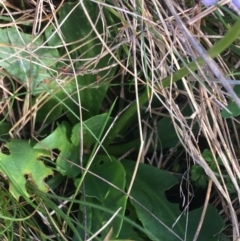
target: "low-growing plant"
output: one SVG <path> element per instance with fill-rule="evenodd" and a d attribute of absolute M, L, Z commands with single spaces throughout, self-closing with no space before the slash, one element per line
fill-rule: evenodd
<path fill-rule="evenodd" d="M 181 29 L 182 23 L 166 3 L 176 22 L 171 22 L 169 14 L 161 10 L 158 2 L 153 1 L 148 5 L 138 2 L 135 6 L 127 2 L 66 1 L 55 11 L 50 3 L 48 7 L 42 4 L 43 12 L 36 12 L 34 25 L 32 20 L 20 21 L 24 14 L 18 19 L 13 19 L 13 13 L 4 4 L 4 16 L 0 17 L 1 22 L 10 24 L 0 29 L 0 56 L 2 96 L 0 131 L 2 147 L 0 154 L 0 189 L 2 201 L 0 240 L 135 240 L 139 241 L 156 240 L 204 240 L 219 241 L 225 224 L 214 202 L 208 205 L 208 198 L 199 208 L 189 211 L 189 201 L 182 212 L 177 203 L 170 202 L 165 192 L 175 186 L 180 188 L 188 170 L 194 186 L 204 188 L 212 181 L 229 207 L 235 238 L 237 234 L 236 219 L 228 194 L 238 194 L 230 167 L 220 157 L 224 157 L 233 165 L 226 149 L 219 148 L 219 140 L 223 141 L 222 147 L 228 146 L 221 134 L 217 125 L 217 120 L 227 129 L 222 121 L 239 115 L 238 103 L 235 95 L 228 97 L 209 81 L 210 75 L 202 73 L 207 58 L 221 62 L 220 56 L 229 48 L 239 57 L 239 51 L 234 47 L 240 32 L 240 19 L 233 25 L 234 14 L 228 15 L 231 21 L 223 20 L 217 9 L 214 16 L 226 27 L 232 25 L 219 41 L 217 37 L 212 42 L 204 41 L 207 51 L 203 51 L 200 45 L 192 49 L 196 40 L 190 41 L 185 28 Z M 191 1 L 184 1 L 179 5 L 186 10 L 191 9 L 189 17 L 200 6 Z M 216 161 L 210 148 L 201 151 L 197 140 L 201 133 L 204 137 L 204 144 L 216 151 Z M 215 36 L 214 22 L 206 18 L 210 25 L 202 26 L 203 30 Z M 172 35 L 178 26 L 187 43 L 185 49 L 181 38 Z M 27 13 L 29 5 L 22 4 L 21 10 Z M 194 161 L 195 165 L 186 161 L 186 155 Z M 168 25 L 174 27 L 170 36 Z M 161 22 L 161 26 L 154 23 L 153 19 Z M 221 185 L 226 185 L 229 190 L 223 190 Z M 46 19 L 38 16 L 45 13 Z M 239 94 L 237 85 L 234 93 Z"/>

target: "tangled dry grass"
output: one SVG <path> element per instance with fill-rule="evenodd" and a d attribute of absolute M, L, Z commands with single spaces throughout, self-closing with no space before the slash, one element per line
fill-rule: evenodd
<path fill-rule="evenodd" d="M 226 107 L 229 100 L 229 96 L 239 103 L 238 97 L 234 93 L 227 79 L 234 79 L 233 71 L 239 70 L 239 60 L 233 56 L 231 51 L 226 51 L 212 60 L 204 49 L 211 49 L 216 41 L 223 38 L 227 32 L 226 27 L 220 23 L 214 11 L 216 7 L 206 9 L 199 3 L 189 5 L 184 1 L 133 1 L 114 0 L 111 4 L 107 2 L 90 0 L 99 5 L 99 19 L 105 23 L 103 8 L 113 9 L 121 19 L 122 23 L 117 26 L 105 26 L 106 35 L 100 35 L 89 17 L 89 22 L 103 44 L 101 55 L 89 60 L 83 60 L 83 69 L 74 69 L 74 59 L 72 59 L 69 51 L 59 28 L 58 12 L 64 2 L 60 2 L 54 5 L 51 1 L 24 2 L 26 6 L 24 10 L 13 2 L 1 1 L 1 19 L 12 19 L 6 23 L 0 23 L 1 28 L 12 26 L 19 30 L 24 26 L 33 25 L 33 44 L 50 24 L 53 28 L 53 34 L 57 34 L 61 42 L 58 47 L 65 48 L 68 54 L 57 61 L 67 60 L 70 64 L 59 73 L 49 66 L 44 66 L 51 71 L 52 79 L 45 79 L 46 83 L 56 79 L 60 89 L 64 88 L 64 84 L 75 80 L 78 73 L 85 74 L 84 70 L 94 71 L 94 66 L 103 55 L 110 52 L 116 65 L 120 66 L 119 74 L 124 78 L 127 72 L 134 80 L 137 107 L 138 111 L 138 124 L 141 142 L 137 162 L 148 162 L 145 157 L 150 145 L 155 145 L 156 138 L 145 139 L 148 123 L 142 123 L 139 100 L 139 88 L 143 85 L 148 87 L 149 106 L 147 110 L 156 117 L 166 115 L 171 117 L 178 135 L 179 141 L 184 148 L 188 167 L 192 162 L 202 166 L 209 178 L 207 194 L 205 198 L 205 208 L 208 204 L 212 191 L 216 194 L 213 202 L 216 207 L 220 204 L 223 208 L 221 212 L 222 216 L 232 224 L 232 240 L 237 240 L 239 236 L 239 223 L 238 219 L 240 196 L 238 181 L 240 177 L 239 155 L 240 143 L 238 135 L 239 121 L 236 117 L 228 121 L 221 116 L 221 111 Z M 48 101 L 48 94 L 40 96 L 37 103 L 31 103 L 31 84 L 26 82 L 24 88 L 28 89 L 28 94 L 21 96 L 22 85 L 17 79 L 13 79 L 17 87 L 14 92 L 5 79 L 8 74 L 2 68 L 1 73 L 1 104 L 0 108 L 2 116 L 6 116 L 12 125 L 11 136 L 24 138 L 22 130 L 27 123 L 31 123 L 31 135 L 36 137 L 35 118 L 38 109 Z M 189 70 L 187 74 L 181 77 L 182 89 L 172 77 L 174 73 L 192 61 L 196 61 L 199 56 L 210 61 L 198 65 L 197 70 Z M 211 151 L 218 169 L 217 173 L 213 172 L 208 163 L 202 156 L 201 140 L 204 140 Z M 237 194 L 237 198 L 233 199 L 227 188 L 222 172 L 222 168 L 217 160 L 219 156 Z M 212 27 L 218 28 L 218 36 L 207 34 L 200 28 L 206 24 L 205 16 L 211 16 Z M 119 60 L 115 55 L 117 48 L 124 43 L 128 48 L 128 59 Z M 162 158 L 156 158 L 158 167 L 166 166 L 171 160 L 172 151 Z M 111 44 L 106 37 L 108 29 L 118 27 L 118 34 Z M 179 99 L 184 99 L 184 104 L 191 107 L 190 115 L 185 115 L 182 110 L 183 106 L 179 103 Z M 155 109 L 150 106 L 153 98 L 157 98 L 164 107 Z M 16 98 L 21 104 L 14 110 L 11 106 L 11 98 Z M 225 59 L 231 59 L 232 69 L 226 64 Z M 218 14 L 224 18 L 226 12 L 219 10 Z M 218 3 L 223 6 L 230 2 L 225 0 Z M 169 86 L 164 85 L 165 78 L 169 78 Z M 199 128 L 197 135 L 193 129 L 197 124 Z M 125 96 L 123 87 L 118 95 Z M 71 68 L 71 76 L 64 73 Z M 34 50 L 29 46 L 29 57 Z M 75 4 L 80 5 L 84 8 L 84 1 Z M 99 84 L 97 79 L 93 89 Z M 152 136 L 154 136 L 154 128 L 152 128 Z M 235 45 L 240 44 L 236 39 Z M 133 181 L 136 173 L 134 173 L 132 179 Z M 139 78 L 139 70 L 142 70 Z M 128 193 L 132 190 L 130 186 Z M 165 109 L 164 113 L 160 111 Z"/>

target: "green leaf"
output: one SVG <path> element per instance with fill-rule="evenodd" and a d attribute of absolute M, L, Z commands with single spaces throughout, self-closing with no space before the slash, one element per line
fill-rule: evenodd
<path fill-rule="evenodd" d="M 66 122 L 62 122 L 64 123 L 58 124 L 58 126 L 53 133 L 48 136 L 39 143 L 34 146 L 34 149 L 38 149 L 47 148 L 51 150 L 54 149 L 58 149 L 60 152 L 57 158 L 56 165 L 57 165 L 57 169 L 62 175 L 66 175 L 71 178 L 76 176 L 80 173 L 80 169 L 75 166 L 74 163 L 79 163 L 79 147 L 75 147 L 70 141 L 69 138 L 71 130 L 69 124 Z"/>
<path fill-rule="evenodd" d="M 108 118 L 108 113 L 102 113 L 104 114 L 97 115 L 83 122 L 82 128 L 83 134 L 83 138 L 84 142 L 83 144 L 85 148 L 89 148 L 95 143 L 99 140 L 96 139 L 98 138 L 103 126 L 106 121 L 107 116 Z M 80 127 L 80 123 L 77 123 L 73 128 L 71 138 L 71 140 L 74 146 L 79 146 L 80 142 L 80 132 L 81 128 Z M 109 118 L 108 121 L 109 125 L 111 123 L 113 118 Z"/>
<path fill-rule="evenodd" d="M 223 109 L 221 112 L 221 116 L 224 118 L 230 118 L 235 117 L 240 115 L 240 110 L 236 103 L 233 101 L 231 101 L 226 108 L 228 109 Z M 240 86 L 238 85 L 237 84 L 234 88 L 234 90 L 238 97 L 240 97 Z"/>
<path fill-rule="evenodd" d="M 193 181 L 197 181 L 201 176 L 201 175 L 205 174 L 203 168 L 201 168 L 201 167 L 197 165 L 193 165 L 191 168 L 191 178 Z"/>
<path fill-rule="evenodd" d="M 198 187 L 199 186 L 203 188 L 206 188 L 208 180 L 208 179 L 204 170 L 202 167 L 196 165 L 192 165 L 190 170 L 191 178 L 195 183 Z"/>
<path fill-rule="evenodd" d="M 4 141 L 5 143 L 9 138 L 10 137 L 8 133 L 11 128 L 11 124 L 7 122 L 0 122 L 0 140 Z"/>
<path fill-rule="evenodd" d="M 47 42 L 49 46 L 60 46 L 62 45 L 62 41 L 58 34 L 58 32 L 54 26 L 53 25 L 49 25 L 45 31 L 44 32 L 45 37 Z"/>
<path fill-rule="evenodd" d="M 195 183 L 196 185 L 201 187 L 204 188 L 207 186 L 208 180 L 209 179 L 205 172 L 203 168 L 197 165 L 193 165 L 190 170 L 191 178 Z M 218 172 L 218 169 L 211 151 L 209 149 L 205 149 L 202 153 L 202 155 L 205 161 L 206 161 L 213 172 Z M 222 166 L 222 162 L 220 158 L 217 158 L 218 164 Z"/>
<path fill-rule="evenodd" d="M 230 102 L 232 103 L 229 103 L 227 107 L 226 106 L 227 110 L 225 109 L 224 108 L 221 112 L 221 116 L 224 118 L 230 118 L 235 117 L 240 115 L 240 110 L 236 103 L 234 102 Z"/>
<path fill-rule="evenodd" d="M 148 234 L 150 239 L 158 241 L 161 240 L 167 241 L 184 240 L 189 241 L 193 240 L 202 212 L 202 208 L 191 211 L 188 215 L 188 221 L 185 214 L 181 214 L 178 205 L 168 202 L 165 195 L 165 191 L 170 188 L 178 182 L 176 178 L 172 174 L 144 164 L 140 164 L 134 184 L 130 195 L 141 204 L 136 203 L 133 199 L 130 199 L 137 212 L 139 220 L 141 221 L 144 228 Z M 218 234 L 223 226 L 223 221 L 218 214 L 216 209 L 209 205 L 207 211 L 199 237 L 197 241 L 207 241 L 205 240 L 217 241 L 219 237 Z M 121 162 L 125 168 L 127 180 L 127 188 L 130 182 L 135 165 L 135 163 L 127 160 Z M 176 220 L 180 217 L 180 220 Z M 186 234 L 186 240 L 184 238 Z"/>
<path fill-rule="evenodd" d="M 84 181 L 85 185 L 85 192 L 88 197 L 92 197 L 97 199 L 100 204 L 105 208 L 112 211 L 114 213 L 121 207 L 120 215 L 124 215 L 126 204 L 127 199 L 125 195 L 120 191 L 111 185 L 115 186 L 121 190 L 124 190 L 125 184 L 125 172 L 120 162 L 118 162 L 115 158 L 111 157 L 111 161 L 108 156 L 96 156 L 94 163 L 90 168 L 90 171 L 94 173 L 95 175 L 88 173 L 85 177 Z M 101 210 L 94 209 L 92 216 L 92 226 L 91 230 L 93 233 L 103 226 L 102 225 L 108 221 L 112 214 L 105 212 Z M 109 231 L 112 226 L 113 232 L 112 237 L 117 237 L 121 229 L 123 220 L 119 217 L 116 217 L 106 229 L 101 233 L 101 237 L 105 237 Z M 76 179 L 75 186 L 78 187 L 80 179 Z"/>
<path fill-rule="evenodd" d="M 83 238 L 80 240 L 84 240 L 85 233 L 87 228 L 89 236 L 93 234 L 91 231 L 92 223 L 93 219 L 92 214 L 93 207 L 90 205 L 84 205 L 80 204 L 79 207 L 79 208 L 81 211 L 82 212 L 78 212 L 78 217 L 77 217 L 79 224 L 81 225 L 77 225 L 76 230 L 77 228 L 78 235 L 76 234 L 73 236 L 72 241 L 79 241 L 79 237 L 79 236 Z M 87 227 L 84 227 L 82 224 L 84 223 L 83 216 L 83 209 L 87 210 L 86 211 Z M 89 197 L 85 197 L 85 202 L 88 203 L 94 203 L 94 198 Z M 81 199 L 83 199 L 82 197 Z"/>
<path fill-rule="evenodd" d="M 62 107 L 62 103 L 59 103 L 59 98 L 56 97 L 62 97 L 62 92 L 58 93 L 56 93 L 56 95 L 46 101 L 42 107 L 38 109 L 36 118 L 36 122 L 41 123 L 45 123 L 45 124 L 54 122 L 57 118 L 59 118 L 61 114 L 63 109 Z M 33 97 L 33 103 L 36 103 L 38 97 Z"/>
<path fill-rule="evenodd" d="M 203 153 L 202 151 L 202 156 L 206 162 L 210 165 L 215 165 L 215 163 L 212 153 L 209 149 L 204 149 Z"/>
<path fill-rule="evenodd" d="M 6 146 L 9 150 L 10 154 L 8 155 L 0 153 L 0 171 L 5 175 L 6 175 L 9 180 L 9 190 L 14 198 L 18 200 L 20 196 L 29 197 L 28 193 L 25 186 L 27 179 L 35 184 L 38 189 L 44 192 L 48 191 L 47 187 L 43 180 L 50 175 L 54 175 L 53 174 L 52 170 L 44 165 L 44 163 L 39 159 L 42 157 L 50 157 L 49 152 L 41 149 L 35 150 L 30 146 L 30 144 L 23 140 L 14 139 L 7 143 Z"/>
<path fill-rule="evenodd" d="M 179 141 L 179 140 L 172 122 L 171 118 L 165 117 L 164 117 L 157 123 L 157 127 L 158 135 L 161 141 L 161 147 L 163 148 L 167 148 L 174 147 Z"/>
<path fill-rule="evenodd" d="M 11 28 L 0 29 L 0 40 L 1 44 L 0 51 L 0 66 L 6 69 L 8 73 L 14 76 L 18 79 L 24 84 L 29 84 L 29 79 L 32 79 L 32 93 L 35 94 L 44 90 L 39 85 L 42 81 L 51 78 L 51 76 L 47 69 L 50 67 L 54 67 L 55 63 L 55 59 L 59 57 L 57 50 L 52 48 L 47 48 L 42 46 L 43 42 L 41 38 L 37 38 L 34 42 L 31 34 L 28 34 L 17 31 L 15 27 Z"/>
<path fill-rule="evenodd" d="M 81 101 L 81 106 L 88 111 L 83 110 L 83 120 L 89 119 L 89 118 L 98 114 L 107 91 L 109 87 L 110 81 L 114 76 L 116 69 L 115 67 L 93 74 L 95 70 L 103 68 L 114 63 L 114 61 L 110 54 L 100 57 L 103 47 L 101 42 L 96 34 L 93 30 L 91 25 L 81 5 L 75 8 L 76 3 L 68 2 L 61 7 L 59 11 L 59 22 L 64 22 L 61 26 L 61 30 L 67 43 L 78 42 L 77 44 L 69 47 L 71 49 L 78 49 L 72 54 L 74 58 L 81 55 L 81 59 L 99 58 L 96 64 L 94 63 L 87 69 L 92 70 L 93 73 L 81 75 L 77 76 L 77 80 L 79 85 Z M 90 1 L 85 1 L 84 5 L 100 36 L 104 34 L 103 25 L 101 19 L 98 17 L 99 13 L 99 5 Z M 72 102 L 67 105 L 72 110 L 79 111 L 79 107 Z M 80 28 L 76 28 L 76 23 L 85 23 Z M 79 68 L 83 64 L 79 61 L 74 67 Z M 106 10 L 105 20 L 108 21 L 109 14 Z M 98 83 L 100 77 L 101 81 L 104 81 L 107 77 L 107 83 Z M 70 120 L 75 118 L 70 112 Z M 78 96 L 76 95 L 72 97 L 77 101 Z"/>
<path fill-rule="evenodd" d="M 145 241 L 139 235 L 139 230 L 133 228 L 133 226 L 128 223 L 130 222 L 124 221 L 122 225 L 122 227 L 119 235 L 117 240 L 121 239 L 122 240 L 128 240 Z M 138 219 L 135 209 L 132 204 L 128 201 L 127 204 L 125 215 L 125 217 L 136 223 L 137 223 Z"/>

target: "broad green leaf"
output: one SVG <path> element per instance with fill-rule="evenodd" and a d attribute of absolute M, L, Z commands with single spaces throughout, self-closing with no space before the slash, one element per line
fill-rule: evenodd
<path fill-rule="evenodd" d="M 80 169 L 73 165 L 79 163 L 79 147 L 77 147 L 73 146 L 69 139 L 70 137 L 70 127 L 68 123 L 64 122 L 60 124 L 59 123 L 56 129 L 48 136 L 39 143 L 34 146 L 34 149 L 38 149 L 47 148 L 51 150 L 56 149 L 60 151 L 56 161 L 57 169 L 62 175 L 66 175 L 71 178 L 76 176 L 80 173 Z"/>
<path fill-rule="evenodd" d="M 44 80 L 48 80 L 52 77 L 46 68 L 54 67 L 55 63 L 55 59 L 59 57 L 57 50 L 52 48 L 48 48 L 45 46 L 40 46 L 43 44 L 43 40 L 40 37 L 33 41 L 33 36 L 30 34 L 23 33 L 19 30 L 18 32 L 15 27 L 10 28 L 0 29 L 0 40 L 1 44 L 0 49 L 0 66 L 6 69 L 10 74 L 14 76 L 18 79 L 24 84 L 29 84 L 30 78 L 32 82 L 32 90 L 33 94 L 44 89 L 39 88 L 40 83 Z"/>
<path fill-rule="evenodd" d="M 135 208 L 139 218 L 144 228 L 148 231 L 150 239 L 158 241 L 161 240 L 167 241 L 184 240 L 185 235 L 186 233 L 186 241 L 192 241 L 202 213 L 202 208 L 189 212 L 187 221 L 186 213 L 181 215 L 181 213 L 177 204 L 170 203 L 166 198 L 165 191 L 170 188 L 178 182 L 176 178 L 172 174 L 144 164 L 140 164 L 134 184 L 130 195 L 142 205 L 140 205 L 130 198 L 132 204 Z M 207 211 L 199 237 L 197 241 L 207 241 L 205 240 L 217 241 L 219 237 L 219 233 L 223 226 L 223 220 L 218 214 L 216 209 L 209 205 Z M 121 162 L 125 169 L 126 172 L 127 188 L 131 179 L 135 164 L 136 163 L 126 160 Z M 176 220 L 180 217 L 180 220 Z"/>
<path fill-rule="evenodd" d="M 61 26 L 61 30 L 67 43 L 76 42 L 77 40 L 77 45 L 70 46 L 69 49 L 78 49 L 72 54 L 72 58 L 76 58 L 76 56 L 81 56 L 81 59 L 86 59 L 97 58 L 97 64 L 93 63 L 87 70 L 92 70 L 93 73 L 80 75 L 76 78 L 81 90 L 80 94 L 81 98 L 81 106 L 88 111 L 83 110 L 83 121 L 99 113 L 104 98 L 108 89 L 111 78 L 115 75 L 116 68 L 115 67 L 99 72 L 94 70 L 103 68 L 114 63 L 110 54 L 100 57 L 103 47 L 101 42 L 94 31 L 81 5 L 75 8 L 77 3 L 70 2 L 65 4 L 59 11 L 59 22 L 64 22 Z M 84 4 L 91 19 L 100 35 L 103 36 L 103 25 L 101 19 L 99 17 L 99 5 L 90 1 L 85 1 Z M 108 83 L 97 83 L 99 79 L 103 80 L 102 78 L 107 78 Z M 74 67 L 78 68 L 81 67 L 84 62 L 78 61 Z M 68 105 L 70 109 L 75 109 L 80 108 L 70 103 Z M 106 10 L 105 19 L 107 22 L 109 14 Z M 76 29 L 76 24 L 80 25 Z M 74 97 L 77 102 L 77 96 Z M 88 88 L 81 88 L 81 86 L 86 87 Z"/>
<path fill-rule="evenodd" d="M 179 140 L 172 122 L 171 118 L 165 117 L 161 119 L 160 120 L 157 124 L 157 127 L 158 135 L 161 141 L 161 147 L 163 148 L 167 148 L 174 147 L 179 141 Z"/>
<path fill-rule="evenodd" d="M 44 32 L 46 40 L 46 42 L 47 42 L 49 46 L 58 46 L 62 45 L 62 41 L 58 34 L 59 33 L 53 25 L 49 25 L 45 31 Z"/>
<path fill-rule="evenodd" d="M 226 110 L 227 109 L 223 109 L 221 112 L 221 116 L 224 118 L 228 118 L 235 117 L 240 115 L 240 110 L 236 103 L 233 101 L 231 101 L 226 108 L 228 109 Z M 240 97 L 240 86 L 238 85 L 237 84 L 234 88 L 234 90 L 238 97 Z"/>
<path fill-rule="evenodd" d="M 50 156 L 48 151 L 41 149 L 36 150 L 31 147 L 29 143 L 23 140 L 14 139 L 9 142 L 6 145 L 10 153 L 9 155 L 0 153 L 0 170 L 3 175 L 6 175 L 9 180 L 9 190 L 14 198 L 18 200 L 20 196 L 29 197 L 28 193 L 25 186 L 27 180 L 33 182 L 40 191 L 46 192 L 48 189 L 43 180 L 50 175 L 53 175 L 53 171 L 49 168 L 45 166 L 43 162 L 41 161 L 41 157 L 48 157 Z"/>
<path fill-rule="evenodd" d="M 51 123 L 59 118 L 62 113 L 63 109 L 61 101 L 61 98 L 62 100 L 64 95 L 63 94 L 61 90 L 60 92 L 56 93 L 55 94 L 55 95 L 46 100 L 46 103 L 44 99 L 44 103 L 42 107 L 38 109 L 36 118 L 36 122 L 41 123 Z M 38 100 L 38 95 L 37 97 L 33 97 L 33 99 L 32 101 L 34 105 Z"/>
<path fill-rule="evenodd" d="M 82 128 L 83 134 L 83 138 L 84 142 L 83 144 L 85 148 L 90 148 L 93 144 L 97 142 L 97 138 L 98 138 L 104 124 L 108 115 L 109 114 L 105 113 L 103 114 L 97 115 L 83 122 Z M 79 146 L 80 142 L 80 123 L 79 123 L 74 126 L 72 131 L 71 140 L 74 146 Z M 112 121 L 112 118 L 109 118 L 108 122 Z"/>
<path fill-rule="evenodd" d="M 122 226 L 121 230 L 117 240 L 121 239 L 122 240 L 128 240 L 145 241 L 139 235 L 139 230 L 136 230 L 136 228 L 132 228 L 134 227 L 128 222 L 124 220 Z M 138 219 L 135 209 L 128 200 L 125 215 L 125 217 L 136 223 L 137 223 Z"/>
<path fill-rule="evenodd" d="M 119 214 L 124 215 L 126 204 L 127 199 L 125 195 L 110 184 L 114 185 L 121 190 L 124 190 L 125 186 L 125 172 L 120 162 L 119 162 L 114 158 L 112 156 L 110 161 L 108 156 L 97 156 L 95 160 L 94 159 L 94 164 L 90 167 L 90 171 L 96 175 L 89 174 L 88 172 L 84 180 L 85 186 L 85 192 L 88 197 L 96 198 L 99 201 L 95 203 L 101 204 L 105 208 L 112 211 L 113 213 L 117 211 L 120 207 L 122 208 Z M 112 214 L 105 212 L 101 210 L 94 209 L 92 216 L 92 226 L 91 230 L 93 233 L 103 226 L 102 225 L 108 221 Z M 119 217 L 116 217 L 106 229 L 101 233 L 101 237 L 105 237 L 112 226 L 113 231 L 112 238 L 117 237 L 121 229 L 123 220 Z M 78 186 L 80 179 L 75 180 L 75 185 Z"/>
<path fill-rule="evenodd" d="M 221 111 L 221 116 L 224 118 L 230 118 L 235 117 L 240 115 L 240 110 L 236 103 L 234 102 L 232 102 L 226 107 L 227 109 L 228 110 L 224 109 Z"/>
<path fill-rule="evenodd" d="M 11 128 L 11 124 L 8 122 L 0 122 L 0 140 L 5 142 L 9 139 L 9 135 L 8 133 Z"/>
<path fill-rule="evenodd" d="M 92 211 L 93 207 L 90 205 L 84 205 L 80 204 L 79 207 L 80 210 L 82 210 L 78 212 L 78 217 L 77 217 L 80 224 L 84 224 L 83 215 L 83 209 L 85 209 L 86 210 L 87 226 L 89 236 L 93 234 L 91 231 L 92 225 L 92 221 L 94 220 L 92 215 Z M 76 228 L 80 237 L 82 237 L 82 240 L 84 240 L 84 236 L 86 231 L 86 227 L 83 226 L 85 225 L 78 225 Z M 85 197 L 85 202 L 89 203 L 93 203 L 94 202 L 93 198 L 89 197 Z M 76 234 L 75 234 L 72 239 L 72 241 L 79 241 L 79 239 Z"/>

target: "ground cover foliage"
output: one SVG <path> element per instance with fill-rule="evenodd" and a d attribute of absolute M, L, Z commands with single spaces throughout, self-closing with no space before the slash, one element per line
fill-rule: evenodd
<path fill-rule="evenodd" d="M 240 108 L 239 101 L 239 48 L 240 18 L 228 5 L 229 1 L 220 1 L 219 5 L 206 8 L 198 1 L 41 1 L 1 1 L 0 27 L 0 138 L 1 142 L 0 163 L 0 189 L 1 195 L 0 240 L 137 240 L 170 240 L 239 240 L 238 218 L 240 194 L 239 187 L 239 140 L 238 136 Z"/>

